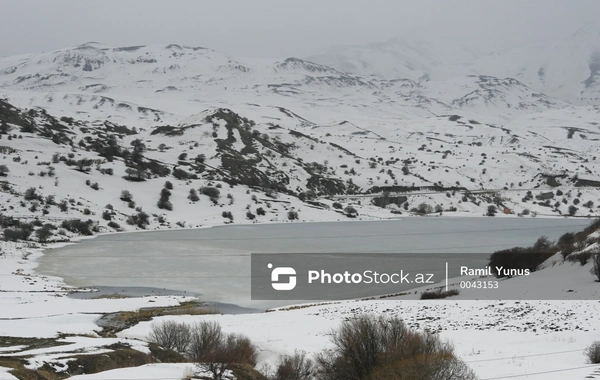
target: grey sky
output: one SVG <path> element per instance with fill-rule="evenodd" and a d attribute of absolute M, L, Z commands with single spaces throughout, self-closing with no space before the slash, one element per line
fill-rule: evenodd
<path fill-rule="evenodd" d="M 0 56 L 39 51 L 49 51 L 86 42 L 93 41 L 119 46 L 142 44 L 164 44 L 173 43 L 209 47 L 235 56 L 280 57 L 308 55 L 330 45 L 339 44 L 357 44 L 385 40 L 398 36 L 421 36 L 426 39 L 437 38 L 456 40 L 488 50 L 504 48 L 518 43 L 547 37 L 555 38 L 573 31 L 586 23 L 599 24 L 600 0 L 367 0 L 363 1 L 347 0 L 221 0 L 215 1 L 193 0 L 115 0 L 95 1 L 73 0 L 3 0 L 2 5 L 3 18 L 0 22 Z"/>

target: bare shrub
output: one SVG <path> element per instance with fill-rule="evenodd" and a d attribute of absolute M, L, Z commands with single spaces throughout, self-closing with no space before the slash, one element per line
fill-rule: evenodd
<path fill-rule="evenodd" d="M 220 345 L 221 345 L 224 338 L 224 334 L 219 324 L 213 321 L 204 321 L 194 325 L 191 329 L 191 340 L 187 352 L 189 359 L 195 362 L 203 362 L 214 355 Z"/>
<path fill-rule="evenodd" d="M 125 202 L 131 202 L 133 198 L 133 196 L 130 191 L 126 190 L 122 190 L 121 192 L 120 199 L 121 200 Z"/>
<path fill-rule="evenodd" d="M 189 190 L 189 192 L 188 199 L 193 202 L 195 202 L 199 201 L 199 197 L 197 191 L 193 188 Z"/>
<path fill-rule="evenodd" d="M 572 254 L 566 259 L 571 262 L 579 262 L 581 266 L 582 266 L 586 265 L 589 261 L 590 257 L 591 259 L 592 252 L 588 250 L 589 251 L 585 251 L 577 253 Z"/>
<path fill-rule="evenodd" d="M 456 358 L 451 349 L 441 348 L 441 352 L 421 355 L 408 359 L 398 361 L 377 369 L 369 378 L 369 380 L 473 380 L 477 379 L 475 373 L 462 361 Z"/>
<path fill-rule="evenodd" d="M 427 214 L 433 212 L 433 209 L 431 205 L 424 203 L 422 203 L 418 206 L 417 211 L 420 214 Z"/>
<path fill-rule="evenodd" d="M 439 380 L 469 380 L 475 378 L 472 372 L 454 355 L 453 348 L 449 343 L 441 341 L 436 335 L 410 330 L 399 318 L 381 316 L 377 318 L 363 315 L 352 320 L 344 322 L 338 331 L 334 332 L 331 338 L 334 348 L 319 354 L 317 358 L 319 375 L 318 379 L 329 380 L 378 380 L 382 379 Z M 441 376 L 448 373 L 452 375 L 445 377 Z M 416 371 L 417 364 L 422 368 Z"/>
<path fill-rule="evenodd" d="M 600 341 L 595 341 L 594 343 L 585 349 L 584 354 L 587 358 L 589 363 L 594 364 L 599 364 L 600 362 Z"/>
<path fill-rule="evenodd" d="M 52 235 L 52 231 L 56 229 L 57 228 L 53 225 L 48 223 L 42 226 L 42 227 L 35 231 L 35 234 L 38 239 L 39 243 L 44 243 L 48 241 L 48 240 Z"/>
<path fill-rule="evenodd" d="M 224 334 L 219 324 L 215 322 L 204 321 L 192 327 L 191 341 L 188 347 L 188 358 L 196 363 L 200 369 L 211 373 L 214 380 L 218 380 L 222 379 L 225 373 L 230 369 L 232 364 L 244 364 L 255 366 L 257 358 L 257 352 L 256 348 L 246 336 L 235 334 Z"/>
<path fill-rule="evenodd" d="M 279 357 L 276 370 L 272 380 L 309 380 L 313 379 L 315 368 L 313 361 L 309 359 L 304 351 L 295 351 L 294 355 L 282 355 Z"/>
<path fill-rule="evenodd" d="M 153 323 L 151 327 L 151 331 L 148 337 L 148 341 L 155 343 L 163 347 L 163 348 L 173 350 L 182 353 L 187 351 L 191 340 L 191 336 L 190 327 L 186 324 L 173 321 L 166 321 L 161 323 Z"/>

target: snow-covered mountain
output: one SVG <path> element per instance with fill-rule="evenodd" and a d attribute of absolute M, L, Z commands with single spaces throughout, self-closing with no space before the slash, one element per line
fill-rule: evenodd
<path fill-rule="evenodd" d="M 503 93 L 509 105 L 485 101 L 481 102 L 482 107 L 473 108 L 473 100 L 465 103 L 464 98 L 481 92 L 481 82 L 467 76 L 454 78 L 449 93 L 447 84 L 432 81 L 419 83 L 407 78 L 391 80 L 345 73 L 327 66 L 296 58 L 289 58 L 281 60 L 236 59 L 209 49 L 176 45 L 158 46 L 110 47 L 95 43 L 88 43 L 80 46 L 47 53 L 31 54 L 0 59 L 0 84 L 3 94 L 14 104 L 25 107 L 37 106 L 44 107 L 55 114 L 69 114 L 85 119 L 109 119 L 120 122 L 139 121 L 149 126 L 158 122 L 174 123 L 204 108 L 218 106 L 230 108 L 251 103 L 263 106 L 293 108 L 307 120 L 317 123 L 334 123 L 347 119 L 348 113 L 406 119 L 447 113 L 464 106 L 495 121 L 508 119 L 518 113 L 518 104 L 527 104 L 527 111 L 539 112 L 564 106 L 559 102 L 549 99 L 524 86 L 517 91 L 508 91 L 500 79 L 490 78 L 484 89 L 488 98 Z"/>
<path fill-rule="evenodd" d="M 384 42 L 361 45 L 338 45 L 323 50 L 306 58 L 344 71 L 367 76 L 374 75 L 389 79 L 406 78 L 415 80 L 426 79 L 440 66 L 457 66 L 469 63 L 481 56 L 481 53 L 471 48 L 430 41 L 397 37 Z"/>
<path fill-rule="evenodd" d="M 213 184 L 235 186 L 235 198 L 252 205 L 251 195 L 279 192 L 286 200 L 287 209 L 324 197 L 377 193 L 385 189 L 404 192 L 434 190 L 435 194 L 393 199 L 406 212 L 424 202 L 448 211 L 485 213 L 491 204 L 519 213 L 526 210 L 553 215 L 598 213 L 599 163 L 596 159 L 600 108 L 577 107 L 535 91 L 517 79 L 469 74 L 440 80 L 389 79 L 353 74 L 298 58 L 271 60 L 233 58 L 210 49 L 176 45 L 160 46 L 110 47 L 93 42 L 72 48 L 0 59 L 0 119 L 4 153 L 9 193 L 0 194 L 16 206 L 3 212 L 50 212 L 62 217 L 62 210 L 51 205 L 45 208 L 17 201 L 28 188 L 42 186 L 60 199 L 72 200 L 72 189 L 88 181 L 99 183 L 100 190 L 85 185 L 79 193 L 80 201 L 100 216 L 105 205 L 112 204 L 120 223 L 128 219 L 133 211 L 119 200 L 120 189 L 153 194 L 138 200 L 138 206 L 153 214 L 159 224 L 188 219 L 189 190 Z M 157 207 L 156 198 L 165 179 L 182 182 L 173 192 L 174 211 Z M 60 174 L 62 185 L 51 186 L 46 173 L 38 179 L 39 166 Z M 339 217 L 329 200 L 319 206 L 320 218 Z M 559 187 L 564 194 L 538 203 L 532 197 Z M 235 220 L 246 220 L 246 207 L 231 206 Z M 374 212 L 369 202 L 349 201 L 363 213 Z M 222 222 L 221 211 L 213 208 L 201 213 Z M 270 220 L 286 219 L 283 209 L 266 216 Z M 578 186 L 576 193 L 566 192 Z"/>
<path fill-rule="evenodd" d="M 576 104 L 600 105 L 600 28 L 591 24 L 587 24 L 575 32 L 562 38 L 525 43 L 516 47 L 484 54 L 454 43 L 442 44 L 403 38 L 397 38 L 385 42 L 354 46 L 337 46 L 327 49 L 307 58 L 313 61 L 345 71 L 363 75 L 376 75 L 385 79 L 406 78 L 422 81 L 429 80 L 445 80 L 468 75 L 483 75 L 504 78 L 514 78 L 536 91 Z"/>
<path fill-rule="evenodd" d="M 526 44 L 515 48 L 493 53 L 475 61 L 468 67 L 471 71 L 489 75 L 515 78 L 532 88 L 545 93 L 576 104 L 585 104 L 596 105 L 600 104 L 600 28 L 590 25 L 586 25 L 573 33 L 559 40 L 549 40 Z"/>

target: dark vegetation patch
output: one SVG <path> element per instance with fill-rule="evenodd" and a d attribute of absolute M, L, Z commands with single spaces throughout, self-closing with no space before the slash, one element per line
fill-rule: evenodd
<path fill-rule="evenodd" d="M 144 308 L 134 311 L 125 311 L 106 314 L 96 322 L 103 329 L 97 333 L 104 337 L 114 337 L 116 333 L 129 328 L 141 322 L 148 321 L 155 317 L 169 315 L 196 315 L 217 314 L 219 311 L 205 304 L 194 301 L 184 302 L 179 305 L 170 307 L 162 307 Z"/>
<path fill-rule="evenodd" d="M 496 251 L 490 257 L 488 265 L 491 267 L 496 277 L 512 277 L 514 272 L 518 276 L 526 270 L 532 272 L 536 271 L 543 262 L 557 253 L 561 252 L 564 259 L 572 261 L 579 260 L 583 266 L 591 256 L 585 253 L 573 255 L 571 254 L 576 251 L 580 251 L 593 242 L 588 240 L 588 236 L 594 232 L 600 229 L 600 219 L 597 219 L 582 231 L 575 233 L 566 233 L 555 243 L 550 241 L 544 236 L 540 237 L 532 246 L 526 247 L 515 247 L 508 249 Z M 498 272 L 495 267 L 502 267 L 504 271 Z M 572 255 L 573 260 L 569 260 Z"/>

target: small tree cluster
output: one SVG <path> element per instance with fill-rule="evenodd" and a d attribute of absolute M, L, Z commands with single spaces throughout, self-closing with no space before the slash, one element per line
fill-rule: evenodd
<path fill-rule="evenodd" d="M 48 240 L 52 235 L 53 231 L 57 229 L 57 227 L 49 223 L 47 223 L 35 231 L 35 235 L 40 243 L 46 243 Z"/>
<path fill-rule="evenodd" d="M 210 186 L 204 186 L 199 189 L 200 193 L 209 197 L 214 204 L 218 203 L 218 200 L 220 196 L 220 191 L 218 188 Z"/>
<path fill-rule="evenodd" d="M 531 247 L 516 247 L 504 250 L 496 251 L 491 255 L 488 265 L 492 268 L 502 267 L 506 271 L 495 273 L 496 277 L 510 277 L 503 273 L 509 273 L 511 269 L 518 270 L 528 270 L 532 272 L 536 270 L 543 262 L 557 252 L 559 248 L 553 244 L 545 237 L 540 237 Z"/>
<path fill-rule="evenodd" d="M 31 187 L 27 189 L 24 194 L 24 199 L 28 201 L 32 201 L 35 200 L 39 201 L 43 201 L 43 196 L 38 193 L 37 192 L 36 188 L 32 187 Z"/>
<path fill-rule="evenodd" d="M 410 211 L 420 214 L 425 215 L 423 214 L 428 214 L 432 212 L 433 212 L 433 207 L 430 205 L 426 203 L 422 203 L 416 208 L 414 208 Z"/>
<path fill-rule="evenodd" d="M 15 223 L 15 225 L 9 228 L 5 228 L 3 231 L 3 239 L 6 241 L 28 240 L 34 229 L 33 224 L 29 223 Z"/>
<path fill-rule="evenodd" d="M 173 206 L 169 199 L 170 199 L 171 193 L 169 189 L 167 188 L 163 188 L 160 193 L 160 197 L 158 203 L 157 201 L 157 206 L 161 209 L 165 209 L 171 211 L 173 208 Z"/>
<path fill-rule="evenodd" d="M 136 225 L 140 228 L 145 229 L 149 224 L 150 223 L 148 214 L 142 211 L 140 211 L 136 214 L 134 214 L 128 217 L 127 222 L 128 224 L 132 225 Z"/>
<path fill-rule="evenodd" d="M 188 199 L 193 202 L 195 202 L 199 201 L 199 196 L 196 190 L 192 188 L 189 191 Z"/>
<path fill-rule="evenodd" d="M 229 211 L 223 211 L 222 214 L 223 217 L 229 219 L 231 221 L 233 221 L 233 216 L 231 212 Z"/>
<path fill-rule="evenodd" d="M 133 200 L 133 196 L 130 191 L 126 190 L 122 190 L 121 192 L 120 199 L 121 200 L 125 202 L 130 202 Z"/>
<path fill-rule="evenodd" d="M 7 175 L 10 171 L 8 167 L 6 165 L 2 164 L 1 166 L 0 164 L 0 176 L 7 176 Z"/>
<path fill-rule="evenodd" d="M 356 209 L 354 207 L 350 206 L 346 206 L 344 209 L 344 211 L 348 217 L 349 216 L 354 217 L 358 215 L 358 213 Z"/>
<path fill-rule="evenodd" d="M 73 233 L 84 235 L 88 236 L 93 234 L 92 229 L 93 223 L 91 220 L 83 221 L 79 219 L 73 219 L 71 220 L 65 220 L 61 223 L 61 227 Z"/>

